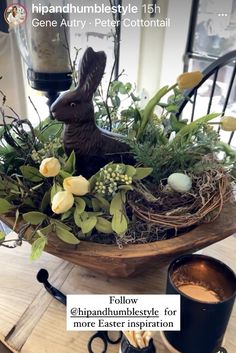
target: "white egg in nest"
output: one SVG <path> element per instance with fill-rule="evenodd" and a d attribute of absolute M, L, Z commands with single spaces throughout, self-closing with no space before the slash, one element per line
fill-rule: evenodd
<path fill-rule="evenodd" d="M 167 181 L 172 190 L 182 193 L 188 192 L 191 190 L 192 186 L 192 181 L 190 177 L 189 176 L 182 173 L 174 173 L 169 176 Z"/>

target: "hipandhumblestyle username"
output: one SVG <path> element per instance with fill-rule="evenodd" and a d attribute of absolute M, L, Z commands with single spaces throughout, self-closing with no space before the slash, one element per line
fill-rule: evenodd
<path fill-rule="evenodd" d="M 48 20 L 40 18 L 32 18 L 32 26 L 35 27 L 71 27 L 83 29 L 87 26 L 95 25 L 95 27 L 110 28 L 118 27 L 120 24 L 125 27 L 133 27 L 131 28 L 138 27 L 170 27 L 170 18 L 160 19 L 148 20 L 123 18 L 122 22 L 117 20 L 96 18 L 93 23 L 87 20 L 79 20 L 75 19 L 73 20 L 69 20 L 64 18 L 59 21 L 55 19 L 53 20 Z"/>

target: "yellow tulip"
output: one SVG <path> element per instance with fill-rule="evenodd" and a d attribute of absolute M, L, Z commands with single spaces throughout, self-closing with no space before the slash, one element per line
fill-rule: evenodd
<path fill-rule="evenodd" d="M 66 191 L 59 191 L 59 192 L 55 194 L 52 200 L 52 211 L 57 214 L 61 214 L 66 212 L 71 209 L 74 203 L 74 198 L 72 194 L 70 192 Z"/>
<path fill-rule="evenodd" d="M 82 176 L 80 175 L 81 176 L 69 177 L 64 179 L 63 185 L 64 189 L 73 194 L 78 196 L 82 196 L 88 193 L 90 188 L 90 184 L 88 180 Z"/>
<path fill-rule="evenodd" d="M 193 72 L 186 72 L 178 76 L 177 80 L 177 84 L 178 84 L 180 90 L 190 89 L 193 88 L 199 84 L 203 77 L 203 74 L 199 71 L 195 71 Z"/>
<path fill-rule="evenodd" d="M 227 131 L 236 131 L 236 117 L 228 116 L 223 116 L 221 120 L 220 125 L 222 129 L 222 130 Z"/>
<path fill-rule="evenodd" d="M 46 177 L 53 177 L 59 174 L 61 167 L 59 160 L 57 158 L 51 157 L 52 158 L 47 158 L 42 161 L 40 166 L 39 170 L 42 175 Z"/>

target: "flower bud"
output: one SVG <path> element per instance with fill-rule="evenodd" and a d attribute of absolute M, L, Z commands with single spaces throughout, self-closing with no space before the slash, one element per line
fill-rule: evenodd
<path fill-rule="evenodd" d="M 59 174 L 61 167 L 59 160 L 56 158 L 52 157 L 50 158 L 46 158 L 41 162 L 39 170 L 42 175 L 46 177 L 53 177 Z"/>
<path fill-rule="evenodd" d="M 57 193 L 56 193 L 53 198 L 52 201 L 52 211 L 57 214 L 61 214 L 66 212 L 69 210 L 70 210 L 74 203 L 74 198 L 72 194 L 70 192 L 66 191 L 61 191 Z"/>
<path fill-rule="evenodd" d="M 89 192 L 90 184 L 88 180 L 82 176 L 80 175 L 81 176 L 69 177 L 64 179 L 63 186 L 65 190 L 73 194 L 78 196 L 82 196 L 88 193 Z"/>
<path fill-rule="evenodd" d="M 220 124 L 222 129 L 222 130 L 227 131 L 236 131 L 236 117 L 229 116 L 226 116 L 222 117 Z"/>
<path fill-rule="evenodd" d="M 203 77 L 202 73 L 199 71 L 195 71 L 193 72 L 186 72 L 178 76 L 177 80 L 177 84 L 178 84 L 180 90 L 190 89 L 193 88 L 199 84 Z"/>

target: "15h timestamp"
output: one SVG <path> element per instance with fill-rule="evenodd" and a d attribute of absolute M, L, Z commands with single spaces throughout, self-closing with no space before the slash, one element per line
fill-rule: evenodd
<path fill-rule="evenodd" d="M 155 14 L 160 14 L 161 12 L 161 7 L 156 4 L 144 4 L 143 3 L 142 8 L 143 13 L 152 15 Z"/>

